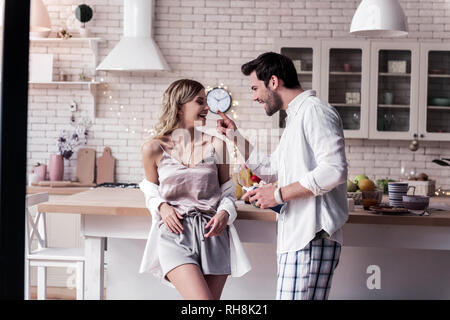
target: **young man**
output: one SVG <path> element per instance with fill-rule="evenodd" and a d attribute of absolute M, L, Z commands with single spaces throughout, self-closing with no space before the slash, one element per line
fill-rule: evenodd
<path fill-rule="evenodd" d="M 234 122 L 222 113 L 216 130 L 230 138 L 244 139 L 245 143 L 237 146 L 241 154 L 245 155 L 246 165 L 254 173 L 269 183 L 244 195 L 251 202 L 256 201 L 256 205 L 264 209 L 282 203 L 286 203 L 277 218 L 277 252 L 278 264 L 277 299 L 327 299 L 334 271 L 339 261 L 343 237 L 341 228 L 348 218 L 347 193 L 346 187 L 347 169 L 342 122 L 336 110 L 327 103 L 317 98 L 313 90 L 303 90 L 300 85 L 294 65 L 290 59 L 277 53 L 268 52 L 243 65 L 242 72 L 250 78 L 253 100 L 263 104 L 267 115 L 271 116 L 281 109 L 287 112 L 286 127 L 278 145 L 272 155 L 268 156 L 257 151 L 240 134 Z M 271 183 L 278 181 L 278 187 Z"/>

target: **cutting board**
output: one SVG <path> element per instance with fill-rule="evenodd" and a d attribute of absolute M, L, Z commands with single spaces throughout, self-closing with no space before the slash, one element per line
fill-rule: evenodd
<path fill-rule="evenodd" d="M 114 174 L 115 160 L 113 156 L 112 158 L 112 152 L 110 147 L 105 147 L 103 153 L 103 155 L 97 159 L 97 177 L 96 182 L 97 184 L 106 183 L 114 183 Z"/>
<path fill-rule="evenodd" d="M 94 183 L 95 165 L 95 150 L 90 148 L 82 148 L 78 150 L 77 166 L 76 175 L 77 181 L 83 184 L 88 183 Z"/>

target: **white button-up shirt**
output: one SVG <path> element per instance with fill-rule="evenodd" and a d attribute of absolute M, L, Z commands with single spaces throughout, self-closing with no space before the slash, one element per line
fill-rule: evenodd
<path fill-rule="evenodd" d="M 272 155 L 268 156 L 254 149 L 251 153 L 246 165 L 249 169 L 266 182 L 273 182 L 278 181 L 278 186 L 282 187 L 297 182 L 312 192 L 314 197 L 298 198 L 288 201 L 277 217 L 277 252 L 281 253 L 300 250 L 306 246 L 315 236 L 322 229 L 329 234 L 331 239 L 342 244 L 343 238 L 341 229 L 348 218 L 347 187 L 347 166 L 342 122 L 340 116 L 332 106 L 316 97 L 313 89 L 301 93 L 289 103 L 287 111 L 286 126 L 279 143 Z"/>

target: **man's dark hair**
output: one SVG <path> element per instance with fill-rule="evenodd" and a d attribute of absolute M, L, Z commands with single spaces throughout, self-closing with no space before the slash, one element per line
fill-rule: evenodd
<path fill-rule="evenodd" d="M 290 89 L 301 88 L 301 86 L 298 80 L 297 72 L 291 59 L 283 55 L 273 52 L 267 52 L 260 55 L 255 59 L 242 65 L 241 70 L 244 75 L 248 76 L 255 70 L 258 79 L 264 81 L 266 87 L 268 86 L 270 79 L 273 75 L 276 76 L 283 81 L 285 87 Z"/>

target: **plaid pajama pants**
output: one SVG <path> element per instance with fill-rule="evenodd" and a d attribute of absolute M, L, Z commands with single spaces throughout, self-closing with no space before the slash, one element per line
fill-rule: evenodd
<path fill-rule="evenodd" d="M 333 274 L 335 269 L 338 264 L 341 250 L 341 245 L 338 243 L 329 239 L 319 239 L 309 242 L 307 246 L 300 250 L 293 252 L 278 254 L 277 295 L 277 300 L 326 300 L 328 296 Z"/>

